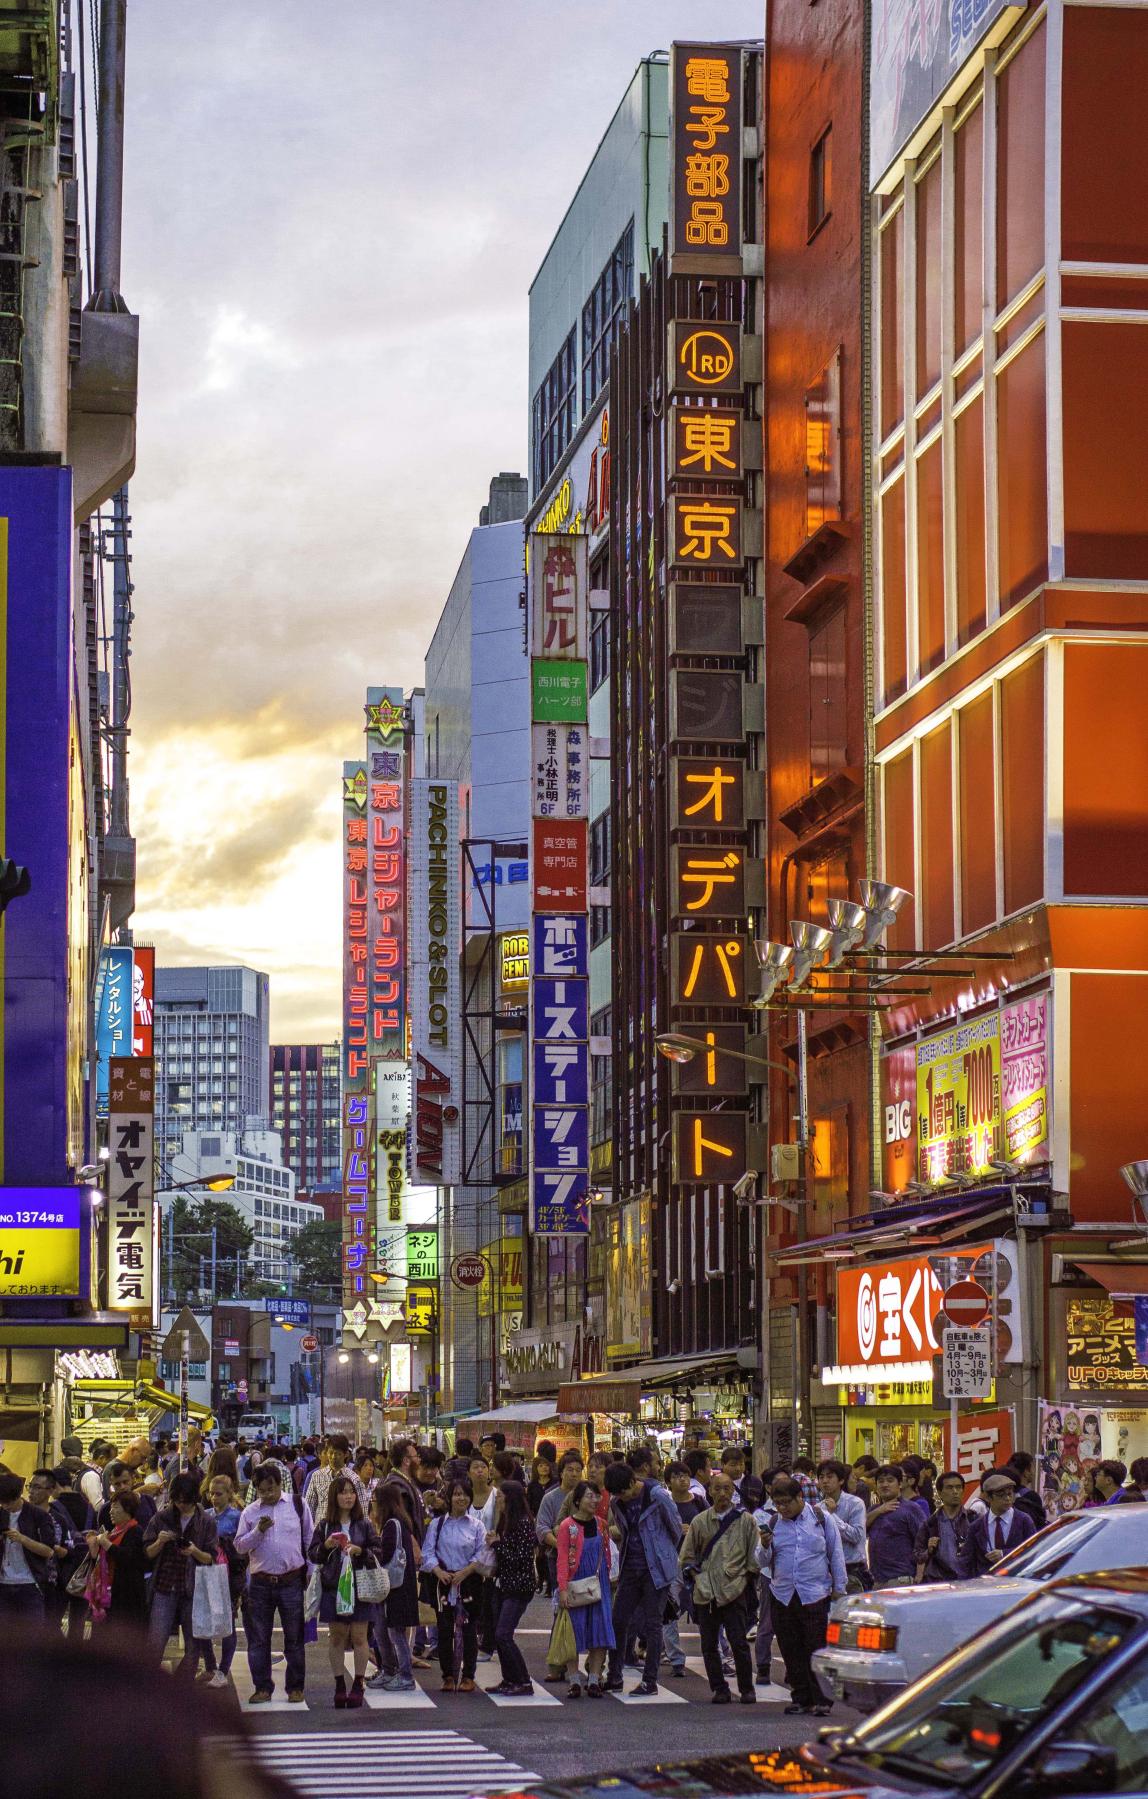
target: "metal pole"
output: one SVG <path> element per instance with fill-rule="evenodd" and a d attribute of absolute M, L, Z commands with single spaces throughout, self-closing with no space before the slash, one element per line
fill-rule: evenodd
<path fill-rule="evenodd" d="M 798 1309 L 795 1381 L 797 1408 L 794 1453 L 811 1454 L 812 1437 L 808 1302 L 808 1267 L 802 1260 L 798 1266 Z M 798 1042 L 797 1096 L 798 1171 L 796 1229 L 798 1243 L 804 1243 L 808 1237 L 807 1217 L 809 1134 L 808 1125 L 808 1022 L 806 1009 L 800 1006 L 797 1010 Z"/>
<path fill-rule="evenodd" d="M 213 1309 L 216 1303 L 217 1291 L 217 1225 L 213 1223 L 211 1229 L 211 1292 Z"/>
<path fill-rule="evenodd" d="M 127 310 L 120 299 L 123 177 L 125 54 L 127 0 L 101 0 L 101 29 L 98 71 L 98 137 L 95 206 L 95 247 L 92 310 L 115 311 Z"/>
<path fill-rule="evenodd" d="M 179 1465 L 181 1472 L 188 1468 L 188 1459 L 189 1377 L 190 1332 L 184 1330 L 181 1334 L 180 1379 L 179 1451 Z"/>
<path fill-rule="evenodd" d="M 959 1412 L 959 1400 L 955 1394 L 950 1397 L 950 1454 L 949 1467 L 955 1470 L 959 1464 L 958 1448 Z"/>

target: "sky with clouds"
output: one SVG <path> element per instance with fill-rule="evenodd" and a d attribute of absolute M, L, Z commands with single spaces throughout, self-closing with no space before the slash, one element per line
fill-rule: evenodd
<path fill-rule="evenodd" d="M 191 7 L 137 0 L 129 7 L 123 292 L 142 320 L 138 463 L 131 485 L 134 598 L 132 821 L 139 845 L 138 940 L 156 942 L 161 962 L 242 961 L 270 972 L 274 1039 L 314 1040 L 338 1029 L 340 950 L 339 778 L 341 760 L 358 754 L 365 686 L 421 684 L 423 655 L 493 472 L 527 468 L 527 288 L 640 57 L 678 37 L 751 37 L 762 32 L 764 0 L 326 0 L 197 0 Z"/>

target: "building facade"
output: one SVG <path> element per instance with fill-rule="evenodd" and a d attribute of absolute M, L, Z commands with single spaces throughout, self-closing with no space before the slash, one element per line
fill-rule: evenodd
<path fill-rule="evenodd" d="M 166 1229 L 174 1187 L 184 1187 L 195 1197 L 205 1197 L 205 1190 L 195 1184 L 225 1175 L 233 1177 L 233 1185 L 218 1196 L 237 1209 L 255 1237 L 241 1265 L 217 1275 L 217 1291 L 240 1291 L 246 1279 L 292 1285 L 294 1274 L 290 1250 L 291 1241 L 305 1225 L 323 1219 L 323 1207 L 298 1198 L 295 1172 L 282 1162 L 280 1134 L 254 1120 L 244 1132 L 202 1130 L 186 1132 L 169 1163 L 171 1186 L 159 1194 Z"/>
<path fill-rule="evenodd" d="M 299 1188 L 309 1192 L 336 1189 L 341 1183 L 340 1100 L 339 1076 L 340 1046 L 336 1044 L 272 1045 L 270 1053 L 270 1122 L 282 1138 L 284 1162 L 293 1170 Z"/>
<path fill-rule="evenodd" d="M 241 1135 L 249 1118 L 269 1118 L 269 984 L 267 975 L 241 966 L 156 969 L 155 1028 L 156 1087 L 155 1138 L 161 1166 L 179 1151 L 186 1131 L 215 1131 Z"/>

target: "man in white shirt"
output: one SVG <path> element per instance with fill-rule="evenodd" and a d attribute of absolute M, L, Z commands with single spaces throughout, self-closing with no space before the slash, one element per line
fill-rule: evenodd
<path fill-rule="evenodd" d="M 269 1703 L 274 1690 L 271 1666 L 271 1638 L 277 1613 L 283 1629 L 288 1699 L 294 1703 L 303 1703 L 305 1674 L 304 1635 L 304 1600 L 306 1584 L 306 1556 L 315 1527 L 309 1505 L 296 1495 L 285 1496 L 278 1464 L 266 1461 L 255 1473 L 256 1500 L 243 1510 L 235 1537 L 236 1552 L 249 1558 L 248 1616 L 248 1660 L 255 1689 L 249 1704 Z"/>
<path fill-rule="evenodd" d="M 846 1490 L 850 1470 L 840 1461 L 829 1459 L 818 1464 L 817 1473 L 822 1507 L 835 1518 L 840 1534 L 849 1587 L 854 1591 L 871 1589 L 872 1583 L 868 1569 L 867 1555 L 866 1504 L 861 1497 Z"/>
<path fill-rule="evenodd" d="M 793 1697 L 785 1711 L 825 1716 L 830 1709 L 811 1666 L 812 1652 L 825 1645 L 830 1599 L 846 1593 L 847 1577 L 837 1521 L 827 1512 L 806 1502 L 797 1478 L 778 1475 L 771 1485 L 771 1497 L 777 1512 L 777 1524 L 762 1530 L 757 1556 L 758 1565 L 769 1577 L 773 1627 L 782 1651 Z"/>

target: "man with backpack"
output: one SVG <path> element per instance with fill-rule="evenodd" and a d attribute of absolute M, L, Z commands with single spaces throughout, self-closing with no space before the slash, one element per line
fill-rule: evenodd
<path fill-rule="evenodd" d="M 963 1579 L 968 1575 L 969 1538 L 974 1518 L 964 1508 L 965 1478 L 956 1470 L 946 1470 L 938 1478 L 936 1485 L 938 1504 L 933 1514 L 920 1525 L 915 1550 L 917 1580 L 932 1583 Z"/>
<path fill-rule="evenodd" d="M 757 1565 L 768 1575 L 774 1632 L 783 1656 L 793 1697 L 785 1712 L 792 1714 L 828 1715 L 830 1706 L 811 1667 L 813 1652 L 826 1644 L 830 1599 L 845 1595 L 847 1578 L 840 1533 L 835 1519 L 821 1505 L 806 1503 L 798 1480 L 791 1476 L 777 1476 L 771 1485 L 771 1497 L 778 1516 L 774 1526 L 763 1528 L 756 1554 Z"/>
<path fill-rule="evenodd" d="M 679 1574 L 678 1551 L 683 1531 L 677 1509 L 667 1489 L 651 1480 L 642 1480 L 624 1460 L 606 1468 L 605 1487 L 612 1500 L 611 1517 L 620 1537 L 621 1571 L 614 1603 L 613 1623 L 616 1642 L 611 1652 L 605 1690 L 620 1690 L 623 1684 L 622 1663 L 629 1630 L 646 1640 L 644 1675 L 630 1695 L 654 1696 L 657 1692 L 657 1674 L 662 1652 L 663 1616 L 673 1583 Z"/>
<path fill-rule="evenodd" d="M 747 1585 L 756 1573 L 757 1528 L 753 1515 L 736 1504 L 732 1477 L 723 1471 L 712 1476 L 710 1490 L 711 1506 L 692 1518 L 679 1554 L 683 1580 L 690 1589 L 701 1640 L 701 1648 L 714 1704 L 730 1704 L 732 1698 L 718 1642 L 723 1627 L 733 1655 L 741 1704 L 755 1703 L 753 1660 L 747 1638 Z"/>

